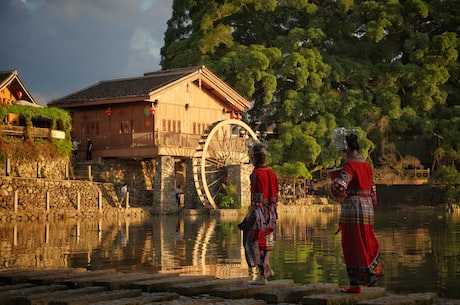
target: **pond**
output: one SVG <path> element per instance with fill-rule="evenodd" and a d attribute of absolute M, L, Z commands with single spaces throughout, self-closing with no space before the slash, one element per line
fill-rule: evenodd
<path fill-rule="evenodd" d="M 183 273 L 191 275 L 210 274 L 220 278 L 247 276 L 248 271 L 241 242 L 241 234 L 236 226 L 241 217 L 185 216 L 157 216 L 147 219 L 97 219 L 42 222 L 16 222 L 0 224 L 0 270 L 12 268 L 42 268 L 87 267 L 93 270 L 113 268 L 123 272 L 135 271 Z M 375 230 L 381 246 L 385 275 L 376 285 L 396 293 L 435 292 L 441 297 L 460 299 L 460 213 L 451 214 L 431 209 L 394 209 L 376 208 L 376 219 Z M 271 263 L 275 273 L 275 279 L 292 279 L 297 285 L 322 282 L 337 283 L 341 286 L 348 285 L 340 244 L 340 235 L 334 235 L 338 220 L 338 210 L 327 211 L 281 212 L 276 233 L 276 243 L 271 255 Z"/>

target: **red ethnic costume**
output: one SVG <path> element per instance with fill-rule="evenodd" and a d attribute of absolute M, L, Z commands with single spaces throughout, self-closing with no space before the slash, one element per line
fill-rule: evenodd
<path fill-rule="evenodd" d="M 264 163 L 259 164 L 256 162 L 253 171 L 250 176 L 251 190 L 251 204 L 246 218 L 248 225 L 243 230 L 243 241 L 245 252 L 245 256 L 251 273 L 258 272 L 258 281 L 251 281 L 255 284 L 265 284 L 267 278 L 274 275 L 269 263 L 270 240 L 272 242 L 272 234 L 276 227 L 277 215 L 278 180 L 273 170 Z M 251 271 L 252 268 L 257 268 L 257 271 Z"/>
<path fill-rule="evenodd" d="M 342 235 L 341 243 L 349 280 L 352 287 L 360 285 L 373 286 L 376 282 L 378 277 L 383 276 L 383 269 L 380 256 L 380 248 L 374 232 L 374 207 L 377 203 L 376 188 L 373 183 L 372 170 L 369 164 L 365 161 L 360 153 L 356 153 L 344 163 L 343 167 L 331 175 L 332 180 L 331 187 L 331 191 L 334 196 L 341 200 L 341 211 L 338 230 Z M 340 132 L 346 134 L 349 130 L 341 129 Z M 348 292 L 360 292 L 359 286 L 356 291 L 345 291 Z M 341 145 L 336 142 L 336 145 L 339 151 Z M 344 148 L 348 147 L 345 142 Z"/>

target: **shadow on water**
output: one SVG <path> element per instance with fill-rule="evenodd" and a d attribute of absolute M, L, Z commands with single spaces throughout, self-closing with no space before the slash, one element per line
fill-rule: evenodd
<path fill-rule="evenodd" d="M 120 271 L 171 272 L 191 275 L 208 274 L 221 278 L 247 276 L 247 267 L 241 242 L 241 234 L 236 225 L 239 221 L 238 217 L 225 218 L 208 216 L 159 216 L 146 219 L 97 219 L 56 221 L 0 223 L 0 270 L 12 268 L 42 268 L 87 267 L 93 270 L 115 268 Z M 398 293 L 435 291 L 441 297 L 460 298 L 460 215 L 430 210 L 417 210 L 381 209 L 377 208 L 375 230 L 380 243 L 386 275 L 376 285 Z M 344 286 L 348 285 L 340 244 L 340 235 L 334 235 L 338 220 L 338 211 L 320 212 L 305 211 L 301 212 L 281 212 L 276 233 L 276 242 L 271 257 L 272 266 L 276 273 L 275 279 L 293 279 L 296 284 L 331 282 Z"/>

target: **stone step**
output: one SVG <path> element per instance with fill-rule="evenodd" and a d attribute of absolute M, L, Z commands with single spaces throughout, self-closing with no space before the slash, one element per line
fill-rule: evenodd
<path fill-rule="evenodd" d="M 26 282 L 30 280 L 31 278 L 49 275 L 68 274 L 78 273 L 87 271 L 86 268 L 72 268 L 70 269 L 46 270 L 35 271 L 27 270 L 22 271 L 18 270 L 0 272 L 0 282 L 4 282 L 12 284 L 17 283 Z"/>
<path fill-rule="evenodd" d="M 294 282 L 291 280 L 273 280 L 275 281 L 270 281 L 265 285 L 251 285 L 247 284 L 216 288 L 211 290 L 210 293 L 211 295 L 220 297 L 228 299 L 254 298 L 256 294 L 266 291 L 268 291 L 290 287 L 294 285 Z"/>
<path fill-rule="evenodd" d="M 92 286 L 96 285 L 105 286 L 112 290 L 115 287 L 127 286 L 132 282 L 149 279 L 157 279 L 167 277 L 170 275 L 159 274 L 137 273 L 131 273 L 127 274 L 123 273 L 117 273 L 115 274 L 104 275 L 98 276 L 93 276 L 89 273 L 87 277 L 79 278 L 75 278 L 64 280 L 62 283 L 70 287 L 75 288 L 79 288 Z"/>
<path fill-rule="evenodd" d="M 438 297 L 436 293 L 427 292 L 425 293 L 416 293 L 401 295 L 390 294 L 385 296 L 369 300 L 365 300 L 358 303 L 360 305 L 389 305 L 387 304 L 396 305 L 429 305 L 434 304 L 438 301 Z"/>
<path fill-rule="evenodd" d="M 37 285 L 30 283 L 21 283 L 17 284 L 8 284 L 0 285 L 0 293 L 6 291 L 15 290 L 32 287 L 37 286 Z"/>
<path fill-rule="evenodd" d="M 192 297 L 188 297 L 182 296 L 175 300 L 165 302 L 157 303 L 150 303 L 149 305 L 191 305 L 264 305 L 268 304 L 263 300 L 249 299 L 223 299 L 218 297 L 205 295 L 207 296 Z"/>
<path fill-rule="evenodd" d="M 91 303 L 91 305 L 139 305 L 155 303 L 156 304 L 163 304 L 168 301 L 176 299 L 179 299 L 179 295 L 175 293 L 161 292 L 155 293 L 142 293 L 140 296 L 128 298 L 123 298 L 116 300 L 103 301 L 94 303 Z"/>
<path fill-rule="evenodd" d="M 49 305 L 86 305 L 104 301 L 118 300 L 124 298 L 131 298 L 140 296 L 143 292 L 139 289 L 120 289 L 122 290 L 106 291 L 99 293 L 82 295 L 65 298 L 54 300 L 49 303 Z"/>
<path fill-rule="evenodd" d="M 211 276 L 184 276 L 177 273 L 167 274 L 128 273 L 101 274 L 96 271 L 82 272 L 69 269 L 66 273 L 61 270 L 55 270 L 55 275 L 47 271 L 36 272 L 29 270 L 22 272 L 16 269 L 9 272 L 0 272 L 6 281 L 0 287 L 0 305 L 136 305 L 168 305 L 183 304 L 248 305 L 277 304 L 290 305 L 298 304 L 321 305 L 432 305 L 460 305 L 460 300 L 441 299 L 434 293 L 428 292 L 405 294 L 397 294 L 385 291 L 383 287 L 365 287 L 361 293 L 357 294 L 340 292 L 337 283 L 320 283 L 304 285 L 297 285 L 290 279 L 269 281 L 266 285 L 249 285 L 246 278 L 217 279 Z M 58 285 L 53 282 L 62 277 L 66 278 L 63 282 L 72 282 L 74 285 Z M 20 280 L 22 283 L 8 284 L 10 280 Z M 73 279 L 66 279 L 70 276 L 77 277 Z"/>
<path fill-rule="evenodd" d="M 106 287 L 87 287 L 89 288 L 59 290 L 51 292 L 45 292 L 34 294 L 30 294 L 26 296 L 19 296 L 12 299 L 12 303 L 16 305 L 41 305 L 48 304 L 54 300 L 59 299 L 81 295 L 86 294 L 90 295 L 91 294 L 98 293 L 106 290 Z"/>
<path fill-rule="evenodd" d="M 138 273 L 117 273 L 119 274 L 110 275 L 103 279 L 100 279 L 93 281 L 93 285 L 104 286 L 111 290 L 123 288 L 139 288 L 137 287 L 133 287 L 133 283 L 136 283 L 142 281 L 165 281 L 172 280 L 178 276 L 178 274 L 160 274 Z"/>
<path fill-rule="evenodd" d="M 0 295 L 0 305 L 9 305 L 11 304 L 11 300 L 19 296 L 35 294 L 40 293 L 49 293 L 58 290 L 62 290 L 67 289 L 67 286 L 63 285 L 49 285 L 45 286 L 35 286 L 26 288 L 22 288 L 6 291 L 1 292 Z"/>
<path fill-rule="evenodd" d="M 106 270 L 89 271 L 77 273 L 73 272 L 74 273 L 56 274 L 51 274 L 34 277 L 32 277 L 28 280 L 29 282 L 42 285 L 57 284 L 61 283 L 66 280 L 71 279 L 100 276 L 113 274 L 117 273 L 115 269 L 104 269 Z"/>
<path fill-rule="evenodd" d="M 155 292 L 168 291 L 170 286 L 185 283 L 197 282 L 208 281 L 216 278 L 212 276 L 178 276 L 174 277 L 167 278 L 141 281 L 133 282 L 130 287 L 132 288 L 136 288 L 140 289 L 145 292 Z"/>
<path fill-rule="evenodd" d="M 175 284 L 168 288 L 168 291 L 175 292 L 182 295 L 187 296 L 191 296 L 209 293 L 212 289 L 220 287 L 231 286 L 239 285 L 247 283 L 248 279 L 247 276 L 242 278 L 224 279 L 216 279 L 208 281 L 196 282 L 180 284 Z"/>
<path fill-rule="evenodd" d="M 256 294 L 255 298 L 264 300 L 270 303 L 300 303 L 303 297 L 309 295 L 320 294 L 335 291 L 337 291 L 339 288 L 338 284 L 334 283 L 316 283 L 318 284 L 313 284 L 294 286 L 286 288 L 266 291 Z"/>
<path fill-rule="evenodd" d="M 337 289 L 337 290 L 331 292 L 320 294 L 316 294 L 302 297 L 302 304 L 307 305 L 331 305 L 354 304 L 366 300 L 378 298 L 383 296 L 386 292 L 385 288 L 379 287 L 364 287 L 361 293 L 344 293 Z"/>

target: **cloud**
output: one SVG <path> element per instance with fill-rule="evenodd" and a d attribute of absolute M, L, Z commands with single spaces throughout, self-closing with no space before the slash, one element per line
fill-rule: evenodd
<path fill-rule="evenodd" d="M 172 13 L 172 0 L 9 0 L 0 13 L 0 33 L 8 45 L 3 48 L 0 58 L 0 70 L 17 69 L 20 77 L 33 95 L 43 97 L 46 101 L 38 101 L 43 104 L 51 100 L 76 91 L 101 80 L 141 75 L 145 72 L 160 69 L 160 50 L 163 45 L 164 33 L 167 27 L 167 21 Z"/>

